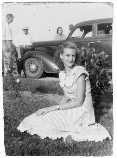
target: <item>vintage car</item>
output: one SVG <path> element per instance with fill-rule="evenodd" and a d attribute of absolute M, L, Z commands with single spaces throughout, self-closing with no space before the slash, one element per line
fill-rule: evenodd
<path fill-rule="evenodd" d="M 109 57 L 110 64 L 110 68 L 106 68 L 111 70 L 111 65 L 112 59 L 111 61 L 112 51 L 112 18 L 107 18 L 105 19 L 100 19 L 85 21 L 74 25 L 66 40 L 72 40 L 77 44 L 79 50 L 82 50 L 82 48 L 94 48 L 96 53 L 98 54 L 102 52 L 106 52 L 110 58 Z M 63 41 L 50 41 L 38 42 L 34 42 L 30 48 L 24 50 L 21 60 L 18 63 L 18 69 L 23 70 L 25 74 L 26 77 L 33 78 L 40 78 L 43 74 L 44 73 L 53 74 L 57 74 L 61 68 L 61 64 L 62 63 L 58 62 L 57 55 L 59 48 L 59 47 L 65 40 L 61 40 Z"/>

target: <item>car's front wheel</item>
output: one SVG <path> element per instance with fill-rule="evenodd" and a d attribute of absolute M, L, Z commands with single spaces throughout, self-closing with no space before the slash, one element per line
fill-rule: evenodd
<path fill-rule="evenodd" d="M 26 77 L 33 78 L 40 78 L 42 75 L 44 70 L 43 69 L 43 63 L 41 59 L 39 58 L 32 57 L 27 59 L 26 59 L 24 64 L 24 68 Z"/>

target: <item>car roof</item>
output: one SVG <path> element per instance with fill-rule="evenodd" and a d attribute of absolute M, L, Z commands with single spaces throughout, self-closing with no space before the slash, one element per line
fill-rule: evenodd
<path fill-rule="evenodd" d="M 111 18 L 100 18 L 102 19 L 89 20 L 78 23 L 75 25 L 73 26 L 76 27 L 84 25 L 90 25 L 96 23 L 112 23 L 113 21 L 113 19 Z"/>

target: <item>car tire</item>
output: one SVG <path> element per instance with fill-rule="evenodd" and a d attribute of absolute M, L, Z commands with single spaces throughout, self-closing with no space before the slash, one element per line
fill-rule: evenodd
<path fill-rule="evenodd" d="M 25 76 L 29 78 L 40 78 L 42 75 L 44 71 L 43 67 L 43 63 L 41 59 L 42 58 L 38 58 L 32 57 L 31 58 L 27 58 L 24 63 L 24 68 Z"/>

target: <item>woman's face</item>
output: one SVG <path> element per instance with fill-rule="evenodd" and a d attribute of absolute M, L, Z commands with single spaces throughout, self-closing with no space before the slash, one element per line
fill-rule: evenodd
<path fill-rule="evenodd" d="M 62 35 L 63 31 L 62 28 L 59 28 L 58 30 L 58 34 L 61 35 Z"/>
<path fill-rule="evenodd" d="M 29 34 L 28 33 L 28 29 L 23 29 L 25 35 Z"/>
<path fill-rule="evenodd" d="M 64 53 L 60 55 L 62 56 L 60 56 L 63 62 L 65 67 L 69 67 L 70 68 L 74 66 L 76 57 L 76 50 L 71 48 L 64 48 L 63 52 Z"/>
<path fill-rule="evenodd" d="M 9 24 L 13 22 L 14 18 L 15 17 L 9 16 L 7 16 L 6 19 Z"/>

